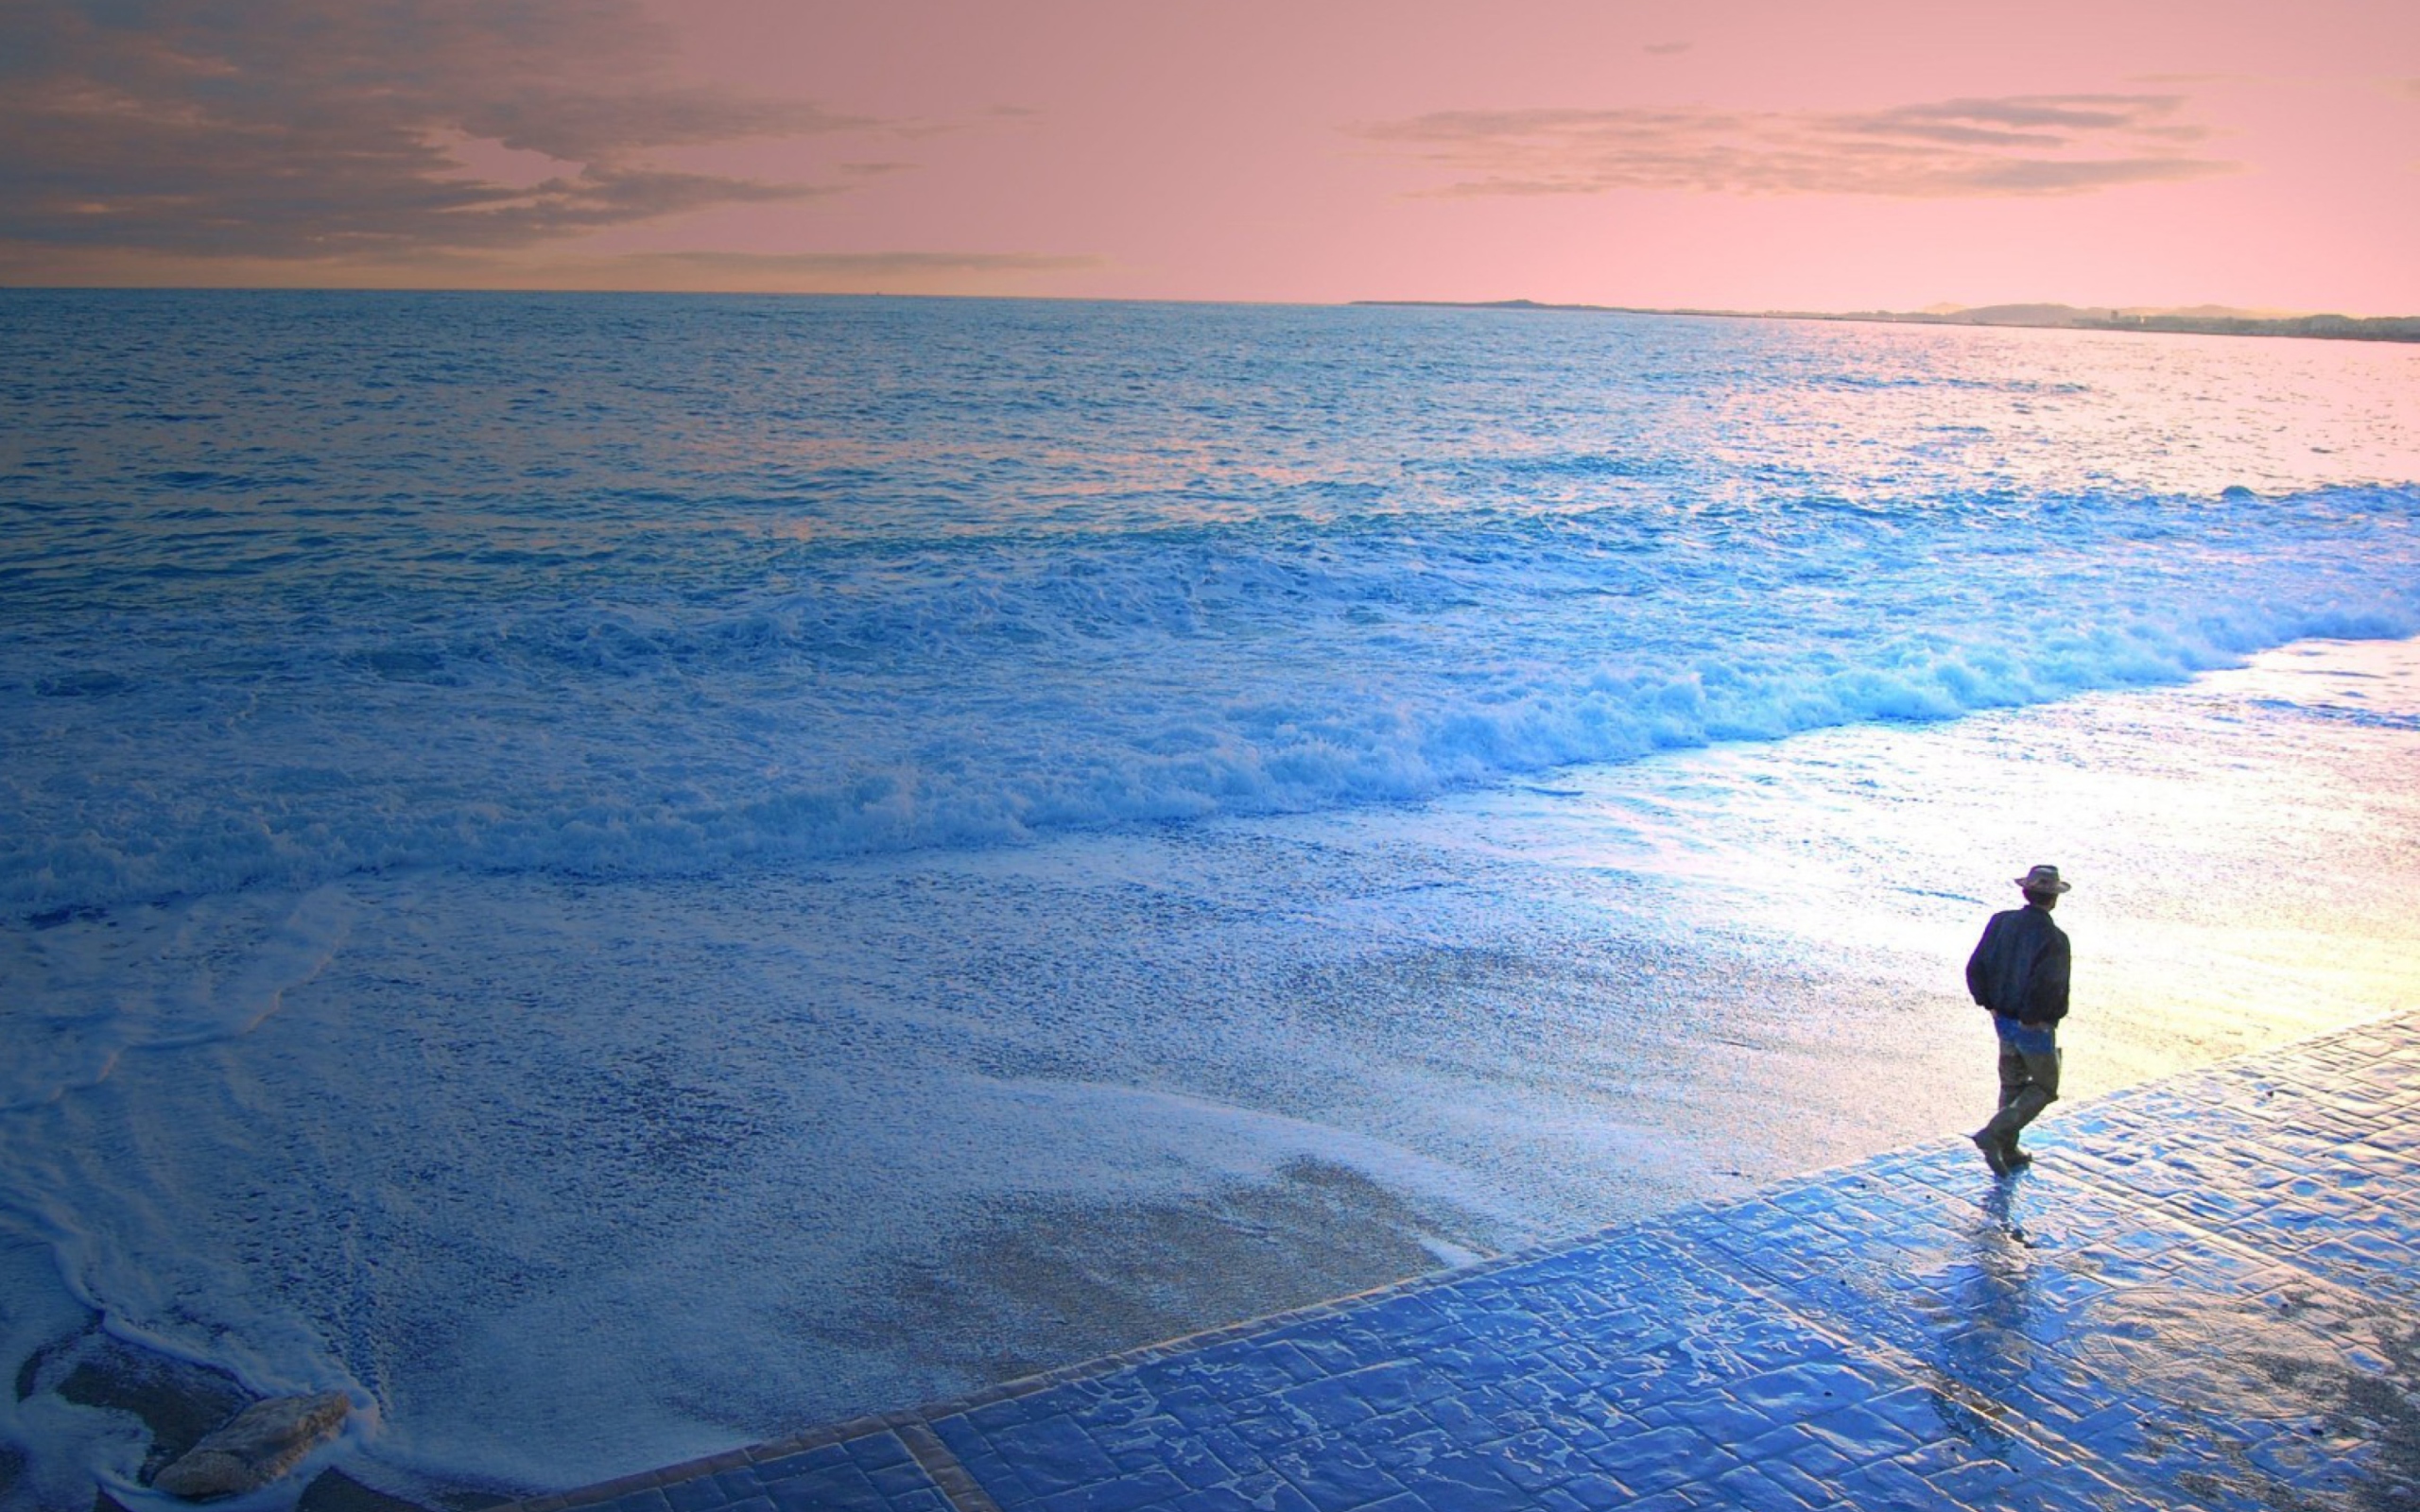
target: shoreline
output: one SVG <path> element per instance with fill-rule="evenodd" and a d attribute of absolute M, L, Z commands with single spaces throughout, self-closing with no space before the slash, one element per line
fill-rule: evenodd
<path fill-rule="evenodd" d="M 2188 687 L 2187 674 L 2299 631 L 2411 627 L 2414 493 L 2420 426 L 2399 360 L 2348 350 L 1914 337 L 1427 317 L 909 309 L 776 318 L 689 302 L 433 324 L 406 302 L 8 300 L 48 382 L 28 428 L 59 448 L 23 551 L 36 605 L 12 657 L 24 908 L 0 933 L 20 1035 L 0 1232 L 44 1247 L 9 1274 L 6 1369 L 87 1319 L 54 1292 L 271 1394 L 344 1388 L 363 1413 L 344 1468 L 383 1486 L 475 1478 L 519 1494 L 921 1400 L 1176 1331 L 1357 1285 L 1758 1185 L 1973 1122 L 1975 1018 L 1951 960 L 2028 861 L 2065 863 L 2090 981 L 2071 1097 L 2411 1001 L 2420 676 L 2386 687 L 2334 653 Z M 79 1464 L 136 1483 L 135 1419 L 39 1392 L 0 1405 L 0 1435 L 35 1450 L 7 1505 L 75 1503 Z M 852 429 L 869 392 L 913 395 L 873 435 Z M 762 370 L 715 360 L 761 338 Z"/>
<path fill-rule="evenodd" d="M 1461 1232 L 1444 1207 L 1427 1212 L 1405 1207 L 1401 1174 L 1354 1167 L 1384 1156 L 1374 1144 L 1330 1169 L 1300 1167 L 1265 1186 L 1178 1194 L 1167 1200 L 1104 1195 L 1103 1201 L 985 1205 L 986 1221 L 942 1232 L 938 1248 L 906 1244 L 865 1272 L 875 1292 L 852 1283 L 830 1295 L 802 1293 L 798 1303 L 818 1309 L 818 1336 L 837 1343 L 833 1330 L 864 1334 L 864 1348 L 882 1349 L 885 1336 L 908 1342 L 891 1352 L 908 1356 L 894 1401 L 958 1397 L 947 1383 L 994 1381 L 1115 1352 L 1115 1345 L 1270 1312 L 1272 1303 L 1351 1292 L 1385 1278 L 1426 1269 L 1423 1237 Z M 1868 1157 L 1865 1151 L 1903 1148 L 1910 1130 L 1858 1132 L 1853 1107 L 1806 1094 L 1833 1083 L 1822 1047 L 1797 1039 L 1789 1016 L 1739 1018 L 1705 1057 L 1672 1063 L 1642 1032 L 1649 1021 L 1616 1020 L 1625 1029 L 1616 1054 L 1628 1091 L 1606 1110 L 1611 1119 L 1645 1119 L 1654 1104 L 1665 1169 L 1649 1169 L 1649 1129 L 1590 1169 L 1592 1182 L 1642 1183 L 1625 1198 L 1613 1188 L 1598 1189 L 1599 1204 L 1637 1204 L 1616 1223 L 1655 1223 L 1697 1204 Z M 2367 691 L 2382 715 L 2408 706 L 2390 692 L 2420 679 L 2420 644 L 2382 643 L 2301 644 L 2262 658 L 2257 664 L 2209 676 L 2197 695 L 2105 693 L 2085 697 L 2054 717 L 2031 717 L 2023 711 L 1914 730 L 1811 732 L 1790 750 L 1758 746 L 1675 755 L 1691 773 L 1690 791 L 1730 793 L 1733 803 L 1777 793 L 1782 813 L 1827 813 L 1858 790 L 1857 775 L 1909 761 L 1928 768 L 1959 750 L 1985 751 L 2020 733 L 2038 765 L 2066 749 L 2088 753 L 2097 784 L 2129 766 L 2110 742 L 2130 729 L 2145 753 L 2174 747 L 2160 735 L 2176 720 L 2255 707 L 2281 693 L 2322 705 L 2319 688 L 2294 694 L 2293 685 L 2317 676 L 2306 666 L 2328 666 L 2326 687 Z M 1569 776 L 1564 785 L 1515 795 L 1470 796 L 1361 822 L 1303 820 L 1210 826 L 1186 850 L 1195 864 L 1265 868 L 1290 855 L 1330 857 L 1379 844 L 1393 861 L 1384 875 L 1397 876 L 1408 846 L 1432 860 L 1412 868 L 1412 877 L 1469 873 L 1468 887 L 1490 900 L 1489 917 L 1504 918 L 1513 879 L 1477 861 L 1505 846 L 1526 853 L 1547 842 L 1579 846 L 1597 867 L 1635 868 L 1661 844 L 1651 837 L 1642 855 L 1609 848 L 1633 845 L 1638 804 L 1666 792 L 1654 772 L 1630 767 Z M 1606 979 L 1587 971 L 1567 978 L 1549 965 L 1583 942 L 1574 938 L 1556 950 L 1534 938 L 1521 954 L 1472 947 L 1458 924 L 1464 911 L 1428 885 L 1416 904 L 1399 899 L 1385 911 L 1399 941 L 1287 978 L 1287 992 L 1339 1009 L 1368 1007 L 1391 1019 L 1468 998 L 1490 1020 L 1512 1010 L 1525 1016 L 1560 998 L 1592 999 L 1607 988 Z M 2120 930 L 2140 930 L 2148 921 L 2142 902 L 2124 900 L 2141 882 L 2097 874 L 2089 905 L 2110 913 L 2089 931 L 2102 1006 L 2077 1026 L 2076 1094 L 2141 1087 L 2134 1073 L 2144 1065 L 2184 1057 L 2189 1069 L 2229 1058 L 2221 1025 L 2163 1009 L 2174 985 L 2162 986 L 2167 962 L 2204 954 L 2194 943 L 2195 918 L 2170 920 L 2188 933 L 2164 941 L 2154 934 L 2122 944 Z M 905 863 L 869 864 L 847 891 L 880 891 L 913 875 L 957 879 L 946 890 L 981 916 L 998 911 L 977 901 L 1060 899 L 1068 917 L 1088 917 L 1084 894 L 1063 886 L 1072 873 L 1094 875 L 1099 886 L 1118 892 L 1117 876 L 1170 882 L 1142 836 L 1113 836 L 986 858 L 949 874 Z M 1847 1015 L 1852 1033 L 1878 1043 L 1895 1043 L 1915 1031 L 1960 1046 L 1975 1025 L 1963 1005 L 1932 1010 L 1931 997 L 1911 998 L 1896 927 L 1878 932 L 1868 944 L 1899 960 L 1877 958 L 1870 969 L 1791 990 L 1820 993 Z M 1824 1149 L 1773 1143 L 1753 1126 L 1719 1140 L 1667 1101 L 1706 1076 L 1720 1082 L 1698 1094 L 1726 1125 L 1739 1122 L 1778 1095 L 1756 1087 L 1797 1087 L 1802 1097 L 1795 1122 L 1814 1125 Z M 1906 878 L 1876 875 L 1864 884 L 1876 897 L 1905 893 L 1884 912 L 1903 912 L 1924 942 L 1935 945 L 1966 928 L 1971 902 L 1944 898 L 1930 902 L 1899 885 Z M 1698 839 L 1691 866 L 1720 872 L 1770 852 L 1757 839 L 1764 822 L 1744 813 L 1745 833 L 1691 819 L 1685 828 Z M 1788 927 L 1789 898 L 1833 889 L 1820 878 L 1770 887 L 1772 918 L 1753 917 L 1738 905 L 1752 901 L 1716 874 L 1702 879 L 1723 889 L 1726 932 L 1741 937 Z M 1960 1110 L 1983 1074 L 1958 1056 L 1928 1073 L 1911 1064 L 1907 1079 L 1917 1103 L 1953 1086 L 1956 1105 L 1916 1120 L 1915 1137 Z M 2357 964 L 2361 941 L 2350 933 L 2335 942 L 2326 960 L 2249 962 L 2264 974 L 2319 971 L 2333 1002 L 2363 999 L 2345 971 Z M 475 1469 L 458 1482 L 431 1470 L 418 1504 L 456 1512 L 533 1483 L 478 1482 Z M 1154 1100 L 1097 1126 L 1114 1128 L 1216 1112 L 1216 1108 Z M 1557 1227 L 1541 1221 L 1527 1239 L 1509 1231 L 1501 1242 L 1465 1231 L 1462 1251 L 1527 1253 Z M 1180 1297 L 1117 1290 L 1115 1278 L 1140 1270 L 1177 1286 Z M 1666 942 L 1646 939 L 1647 954 L 1618 954 L 1611 963 L 1644 962 L 1668 973 L 1679 968 Z M 1267 1285 L 1295 1260 L 1322 1256 L 1313 1278 L 1292 1277 L 1290 1297 Z M 2332 893 L 2310 902 L 2327 907 L 2336 928 L 2351 929 L 2361 910 Z M 798 916 L 790 902 L 811 905 L 821 893 L 766 898 L 767 919 Z M 1181 954 L 1164 962 L 1168 982 L 1211 974 Z M 1236 902 L 1214 869 L 1195 884 L 1204 897 Z M 1357 919 L 1359 887 L 1383 879 L 1374 876 L 1341 893 L 1335 903 Z M 2360 720 L 2330 719 L 2312 726 L 2315 734 L 2367 729 Z M 375 1481 L 382 1463 L 372 1444 L 368 1458 L 344 1467 Z M 721 925 L 752 935 L 756 926 L 731 917 L 727 902 L 715 909 Z M 1650 905 L 1626 886 L 1605 896 L 1606 905 Z M 1789 785 L 1827 771 L 1841 774 L 1806 792 L 1792 793 Z M 1417 942 L 1431 936 L 1463 941 L 1463 949 L 1423 950 Z M 1548 881 L 1547 890 L 1566 904 L 1576 879 Z M 2309 1036 L 2307 1030 L 2255 1048 L 2265 1055 Z M 1837 821 L 1844 835 L 1865 828 L 1853 813 Z M 2169 723 L 2140 729 L 2147 714 L 2161 710 Z M 2132 810 L 2144 800 L 2135 793 L 2113 795 Z M 916 1393 L 919 1379 L 943 1383 L 942 1391 Z M 1195 1274 L 1205 1262 L 1219 1273 L 1207 1282 Z M 1028 1129 L 1037 1139 L 1055 1125 L 1044 1120 Z M 1932 971 L 1917 961 L 1927 994 Z M 1773 979 L 1797 984 L 1793 967 Z M 1678 1203 L 1667 1200 L 1673 1192 L 1694 1186 Z M 1039 1095 L 1039 1084 L 1027 1084 L 1022 1096 Z M 314 1507 L 305 1512 L 345 1512 L 341 1507 Z M 1544 1125 L 1522 1124 L 1533 1139 Z M 1591 815 L 1611 822 L 1600 833 Z M 307 1001 L 288 1010 L 310 1014 Z M 1833 948 L 1847 944 L 1835 928 Z M 398 1482 L 376 1493 L 394 1496 Z M 1801 838 L 1817 838 L 1800 822 Z M 2390 730 L 2378 736 L 2403 747 Z M 1305 895 L 1288 888 L 1298 908 Z"/>
<path fill-rule="evenodd" d="M 1515 299 L 1490 301 L 1374 299 L 1314 301 L 843 291 L 686 290 L 494 286 L 210 284 L 4 284 L 0 295 L 302 295 L 699 301 L 788 301 L 880 303 L 1010 304 L 1206 309 L 1341 310 L 1371 308 L 1453 309 L 1542 313 L 1586 313 L 1713 319 L 1942 325 L 1998 329 L 2116 331 L 2163 335 L 2257 335 L 2277 338 L 2368 341 L 2397 344 L 2420 342 L 2420 316 L 2350 317 L 2330 314 L 2228 318 L 2151 315 L 2071 318 L 1977 318 L 1975 309 L 1945 313 L 1876 311 L 1841 312 L 1634 306 Z"/>
<path fill-rule="evenodd" d="M 1887 1153 L 1758 1191 L 1054 1370 L 925 1407 L 826 1424 L 781 1439 L 518 1503 L 514 1512 L 742 1506 L 838 1493 L 853 1506 L 962 1512 L 1259 1495 L 1354 1482 L 1431 1498 L 1479 1492 L 1490 1506 L 1560 1490 L 1563 1504 L 1598 1505 L 1700 1487 L 1730 1503 L 1775 1480 L 1809 1504 L 1871 1505 L 1866 1487 L 1948 1509 L 1996 1507 L 2011 1489 L 2054 1485 L 2260 1507 L 2312 1492 L 2410 1496 L 2420 1480 L 2420 1413 L 2379 1403 L 2420 1380 L 2420 1356 L 2394 1342 L 2413 1297 L 2420 1242 L 2404 1199 L 2420 1184 L 2420 1142 L 2408 1129 L 2420 1091 L 2401 1071 L 2420 1060 L 2420 1017 L 2401 1011 L 2065 1108 L 2036 1124 L 2037 1170 L 1986 1178 L 1956 1138 Z M 1677 1311 L 1688 1367 L 1637 1369 L 1668 1350 L 1667 1319 Z M 2291 1456 L 2275 1452 L 2273 1418 L 2321 1441 Z M 1484 1404 L 1498 1398 L 1524 1409 L 1490 1418 Z"/>

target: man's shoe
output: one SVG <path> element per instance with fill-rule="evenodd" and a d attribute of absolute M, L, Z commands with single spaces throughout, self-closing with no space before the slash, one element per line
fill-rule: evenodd
<path fill-rule="evenodd" d="M 2013 1169 L 2001 1142 L 1987 1129 L 1971 1135 L 1972 1142 L 1981 1153 L 1995 1177 L 2004 1177 L 2010 1175 Z"/>
<path fill-rule="evenodd" d="M 2014 1140 L 2011 1138 L 2002 1148 L 2003 1159 L 2012 1171 L 2020 1170 L 2031 1164 L 2033 1158 L 2030 1153 L 2018 1147 Z"/>

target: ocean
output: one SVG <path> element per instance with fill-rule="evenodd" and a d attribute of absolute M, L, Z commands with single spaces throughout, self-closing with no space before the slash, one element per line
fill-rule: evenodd
<path fill-rule="evenodd" d="M 1990 1035 L 1958 967 L 2028 865 L 2061 864 L 2078 959 L 2070 1098 L 2413 1004 L 2420 972 L 2420 349 L 2383 344 L 1478 310 L 706 297 L 0 291 L 0 1505 L 146 1504 L 144 1430 L 88 1383 L 153 1370 L 353 1397 L 354 1426 L 318 1463 L 423 1504 L 562 1487 L 978 1385 L 1698 1201 L 1980 1123 L 1990 1101 Z"/>

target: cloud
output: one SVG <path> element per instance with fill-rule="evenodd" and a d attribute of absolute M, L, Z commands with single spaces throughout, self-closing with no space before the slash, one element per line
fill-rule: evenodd
<path fill-rule="evenodd" d="M 363 0 L 335 7 L 305 0 L 0 0 L 0 33 L 11 41 L 0 69 L 0 238 L 40 245 L 185 255 L 313 259 L 512 247 L 727 204 L 805 198 L 836 189 L 678 171 L 651 161 L 658 149 L 863 129 L 879 123 L 829 113 L 806 102 L 749 97 L 683 84 L 666 72 L 668 40 L 632 0 Z M 464 144 L 543 164 L 536 176 L 483 174 Z"/>
<path fill-rule="evenodd" d="M 2208 129 L 2181 118 L 2182 97 L 2163 94 L 2062 94 L 1955 99 L 1850 112 L 1727 111 L 1700 107 L 1443 112 L 1351 128 L 1350 133 L 1437 167 L 1448 181 L 1424 193 L 1441 197 L 1584 195 L 1635 187 L 1757 195 L 1817 194 L 1922 198 L 2070 195 L 2132 183 L 2183 180 L 2236 170 L 2234 163 L 2193 155 Z"/>
<path fill-rule="evenodd" d="M 1028 274 L 1088 270 L 1103 266 L 1100 259 L 1087 255 L 908 251 L 760 253 L 711 250 L 632 253 L 612 260 L 613 266 L 642 269 L 682 270 L 695 273 L 744 275 L 752 279 L 789 276 L 814 282 L 861 283 L 887 280 L 925 281 L 971 275 Z"/>
<path fill-rule="evenodd" d="M 486 269 L 459 269 L 453 282 L 568 289 L 801 293 L 1002 293 L 1028 287 L 1035 277 L 1097 269 L 1108 266 L 1099 257 L 1023 252 L 908 250 L 763 252 L 696 249 L 586 256 L 524 258 Z"/>
<path fill-rule="evenodd" d="M 204 260 L 113 248 L 74 249 L 0 242 L 0 284 L 106 286 L 300 286 L 354 288 L 518 289 L 749 293 L 872 293 L 1000 294 L 1029 288 L 1033 279 L 1112 266 L 1098 256 L 1021 252 L 913 250 L 761 253 L 704 249 L 598 254 L 550 249 L 435 249 L 406 260 L 335 256 L 305 261 L 233 254 Z"/>

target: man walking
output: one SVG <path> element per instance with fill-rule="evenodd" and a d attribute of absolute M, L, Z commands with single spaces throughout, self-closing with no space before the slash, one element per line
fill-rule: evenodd
<path fill-rule="evenodd" d="M 1996 1177 L 2005 1177 L 2031 1160 L 2017 1145 L 2018 1132 L 2058 1096 L 2060 1064 L 2055 1027 L 2067 1012 L 2070 961 L 2068 937 L 2049 918 L 2061 895 L 2070 890 L 2055 866 L 2037 865 L 2015 883 L 2025 893 L 2025 907 L 1994 914 L 1966 967 L 1967 985 L 1974 1001 L 1992 1011 L 1998 1041 L 1999 1107 L 1995 1118 L 1971 1137 Z"/>

